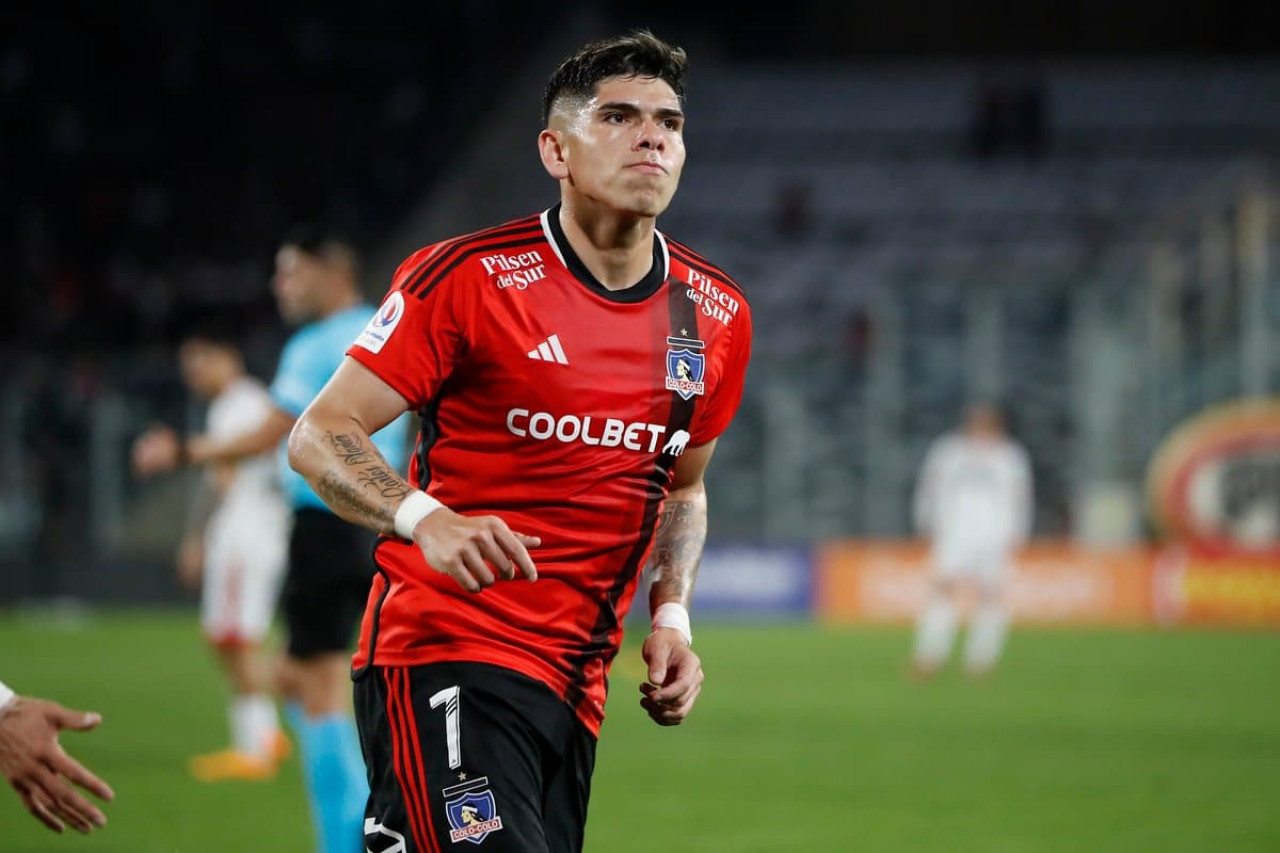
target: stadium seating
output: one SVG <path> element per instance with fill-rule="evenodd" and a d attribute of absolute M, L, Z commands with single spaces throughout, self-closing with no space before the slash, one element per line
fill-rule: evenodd
<path fill-rule="evenodd" d="M 725 538 L 811 539 L 832 534 L 898 535 L 907 531 L 909 492 L 925 443 L 951 422 L 966 396 L 994 391 L 1012 403 L 1015 426 L 1036 460 L 1039 533 L 1071 534 L 1081 466 L 1080 317 L 1125 318 L 1146 274 L 1150 222 L 1242 157 L 1278 149 L 1280 63 L 748 63 L 702 58 L 689 128 L 690 165 L 663 228 L 721 264 L 746 287 L 757 317 L 755 357 L 741 416 L 721 443 L 712 490 L 713 531 Z M 213 304 L 238 304 L 253 331 L 252 365 L 267 373 L 283 333 L 265 285 L 275 236 L 294 218 L 319 211 L 363 240 L 380 269 L 404 247 L 388 237 L 420 210 L 451 209 L 434 196 L 440 164 L 416 142 L 429 123 L 472 121 L 465 92 L 435 84 L 440 75 L 480 88 L 502 80 L 518 58 L 455 51 L 485 40 L 441 40 L 429 50 L 405 43 L 405 31 L 331 15 L 298 16 L 258 31 L 215 9 L 202 11 L 202 29 L 167 15 L 162 4 L 143 4 L 113 23 L 122 36 L 148 26 L 167 36 L 143 50 L 160 75 L 135 81 L 136 105 L 108 114 L 80 68 L 38 74 L 54 44 L 11 56 L 4 71 L 6 125 L 23 128 L 6 142 L 0 170 L 17 203 L 4 208 L 3 248 L 15 259 L 16 307 L 2 321 L 9 350 L 26 349 L 4 382 L 18 393 L 0 421 L 21 447 L 42 448 L 0 490 L 0 506 L 34 497 L 39 508 L 0 528 L 0 554 L 86 552 L 104 542 L 68 543 L 56 519 L 134 499 L 121 472 L 123 436 L 100 434 L 110 423 L 127 433 L 153 417 L 180 418 L 181 394 L 169 352 L 176 317 Z M 1181 406 L 1212 400 L 1231 355 L 1205 352 L 1188 375 L 1163 377 L 1161 393 Z M 97 496 L 77 497 L 71 460 L 88 454 L 108 477 Z M 1130 480 L 1140 476 L 1155 424 L 1138 440 L 1123 442 L 1115 469 Z M 67 442 L 39 442 L 34 411 L 60 411 Z M 489 176 L 527 173 L 528 146 L 512 144 L 510 166 L 479 160 Z M 505 202 L 546 192 L 539 173 L 524 182 L 503 180 Z M 468 198 L 487 225 L 491 185 L 474 178 Z M 206 105 L 234 103 L 238 120 L 211 124 Z M 82 377 L 75 385 L 34 381 L 52 370 Z M 1139 415 L 1129 407 L 1107 422 L 1123 430 Z M 512 76 L 510 99 L 527 98 L 528 81 Z M 510 115 L 492 143 L 522 132 Z M 227 46 L 234 63 L 198 47 L 203 42 Z M 458 28 L 484 26 L 459 11 Z"/>
<path fill-rule="evenodd" d="M 665 226 L 725 265 L 745 286 L 761 320 L 746 414 L 722 443 L 715 530 L 745 537 L 758 530 L 800 539 L 838 533 L 895 535 L 907 532 L 909 489 L 927 441 L 952 423 L 965 397 L 993 391 L 1010 402 L 1016 428 L 1036 459 L 1039 532 L 1071 535 L 1079 418 L 1072 413 L 1073 348 L 1081 345 L 1072 319 L 1084 298 L 1101 298 L 1123 313 L 1144 279 L 1151 221 L 1239 158 L 1275 149 L 1280 121 L 1269 106 L 1280 91 L 1280 65 L 1251 63 L 1230 66 L 1169 62 L 987 67 L 961 64 L 785 67 L 737 65 L 702 74 L 688 143 L 696 156 Z M 1005 127 L 1009 140 L 993 152 L 975 142 L 984 97 L 1003 91 L 1039 93 L 1039 111 L 1029 132 Z M 872 343 L 866 352 L 849 353 L 848 324 L 870 321 Z M 1127 442 L 1123 473 L 1137 480 L 1150 447 Z M 792 400 L 789 415 L 771 431 L 768 414 L 782 382 Z M 769 460 L 782 452 L 789 486 L 769 488 Z M 888 399 L 867 400 L 878 369 L 893 387 Z"/>

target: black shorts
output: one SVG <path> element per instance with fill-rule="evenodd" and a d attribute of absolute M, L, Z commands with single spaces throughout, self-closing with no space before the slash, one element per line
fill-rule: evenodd
<path fill-rule="evenodd" d="M 490 853 L 575 853 L 582 850 L 597 740 L 547 685 L 509 669 L 480 663 L 452 662 L 410 667 L 369 667 L 355 680 L 355 710 L 371 791 L 364 824 L 366 848 L 373 853 L 395 849 L 411 853 L 441 853 L 464 841 L 479 844 Z"/>
<path fill-rule="evenodd" d="M 344 520 L 330 512 L 317 509 L 300 509 L 295 511 L 289 546 L 288 571 L 280 600 L 287 632 L 287 649 L 291 658 L 304 659 L 327 653 L 351 651 L 375 571 L 372 552 L 377 533 Z"/>

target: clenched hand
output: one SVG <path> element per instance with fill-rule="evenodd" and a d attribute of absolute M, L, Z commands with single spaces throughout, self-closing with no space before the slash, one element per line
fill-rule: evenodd
<path fill-rule="evenodd" d="M 699 656 L 691 650 L 678 630 L 668 628 L 658 628 L 648 635 L 641 651 L 649 670 L 649 682 L 639 685 L 643 696 L 640 704 L 657 724 L 667 726 L 679 725 L 690 713 L 702 687 L 704 676 Z"/>
<path fill-rule="evenodd" d="M 515 578 L 517 571 L 531 582 L 537 579 L 536 567 L 527 550 L 541 545 L 540 538 L 512 531 L 502 519 L 496 516 L 463 516 L 441 506 L 420 521 L 414 529 L 414 541 L 420 548 L 429 566 L 452 577 L 466 590 L 477 593 L 495 583 L 498 577 L 509 580 Z"/>

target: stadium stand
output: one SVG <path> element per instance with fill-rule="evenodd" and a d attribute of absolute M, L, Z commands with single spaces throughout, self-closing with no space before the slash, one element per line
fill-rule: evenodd
<path fill-rule="evenodd" d="M 1168 405 L 1161 423 L 1136 410 L 1131 386 L 1107 379 L 1116 364 L 1146 362 L 1127 325 L 1138 314 L 1152 254 L 1151 224 L 1247 157 L 1265 164 L 1280 143 L 1280 65 L 1263 61 L 1175 60 L 1082 62 L 750 60 L 753 40 L 701 51 L 688 140 L 693 160 L 663 228 L 722 263 L 746 288 L 761 322 L 744 411 L 721 445 L 712 499 L 713 527 L 722 537 L 803 540 L 842 534 L 898 535 L 907 531 L 909 482 L 927 442 L 970 394 L 996 394 L 1013 403 L 1014 427 L 1036 459 L 1038 533 L 1071 535 L 1083 478 L 1100 474 L 1134 481 L 1155 437 L 1178 412 Z M 521 72 L 528 57 L 484 36 L 488 20 L 459 6 L 433 28 L 297 7 L 256 29 L 208 6 L 179 16 L 160 3 L 142 3 L 126 15 L 87 20 L 59 41 L 35 23 L 0 68 L 6 134 L 0 166 L 13 203 L 4 206 L 0 248 L 13 259 L 15 303 L 2 320 L 9 363 L 1 418 L 13 461 L 0 488 L 0 556 L 65 567 L 88 554 L 164 558 L 148 513 L 171 511 L 173 501 L 136 495 L 122 469 L 126 437 L 148 418 L 184 418 L 169 348 L 177 317 L 211 304 L 239 305 L 252 333 L 251 365 L 268 372 L 282 333 L 265 282 L 274 236 L 299 215 L 320 209 L 369 247 L 372 290 L 419 236 L 498 222 L 547 196 L 528 156 L 534 118 L 504 106 L 536 99 L 540 82 Z M 1183 406 L 1228 392 L 1240 331 L 1230 324 L 1202 353 L 1159 380 Z M 111 50 L 134 44 L 140 60 L 107 88 L 90 72 Z M 10 581 L 5 595 L 54 593 L 71 583 L 53 570 Z M 442 122 L 467 143 L 440 155 L 424 137 Z M 548 23 L 530 13 L 506 22 L 534 39 Z M 1081 381 L 1113 389 L 1101 404 L 1080 390 Z M 436 32 L 429 46 L 411 41 L 408 33 Z"/>
<path fill-rule="evenodd" d="M 995 394 L 1010 402 L 1016 427 L 1036 459 L 1040 532 L 1071 534 L 1080 422 L 1071 394 L 1080 316 L 1091 299 L 1122 308 L 1141 290 L 1152 219 L 1238 160 L 1275 152 L 1280 126 L 1265 105 L 1280 95 L 1280 65 L 1196 66 L 1173 62 L 1114 64 L 921 64 L 796 68 L 734 66 L 700 79 L 700 101 L 708 106 L 690 129 L 690 145 L 703 160 L 690 171 L 665 227 L 725 262 L 744 283 L 764 323 L 746 417 L 726 442 L 721 525 L 804 539 L 840 533 L 905 534 L 908 482 L 929 437 L 948 424 L 967 395 Z M 1034 96 L 1035 108 L 979 134 L 992 91 Z M 802 233 L 778 226 L 798 188 L 805 194 Z M 753 129 L 753 99 L 762 95 L 771 119 L 769 129 Z M 785 495 L 767 487 L 777 479 L 751 462 L 774 459 L 771 471 L 787 471 Z M 1147 447 L 1135 446 L 1123 472 L 1134 477 Z M 770 432 L 783 384 L 788 415 Z M 849 349 L 850 326 L 874 342 Z M 801 505 L 775 513 L 781 498 Z"/>

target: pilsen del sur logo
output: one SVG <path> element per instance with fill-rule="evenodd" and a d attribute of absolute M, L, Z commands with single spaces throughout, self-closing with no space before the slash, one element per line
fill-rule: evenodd
<path fill-rule="evenodd" d="M 1148 477 L 1148 496 L 1154 519 L 1167 537 L 1204 552 L 1221 555 L 1280 557 L 1280 400 L 1231 404 L 1209 410 L 1179 425 L 1166 439 L 1153 458 Z"/>

